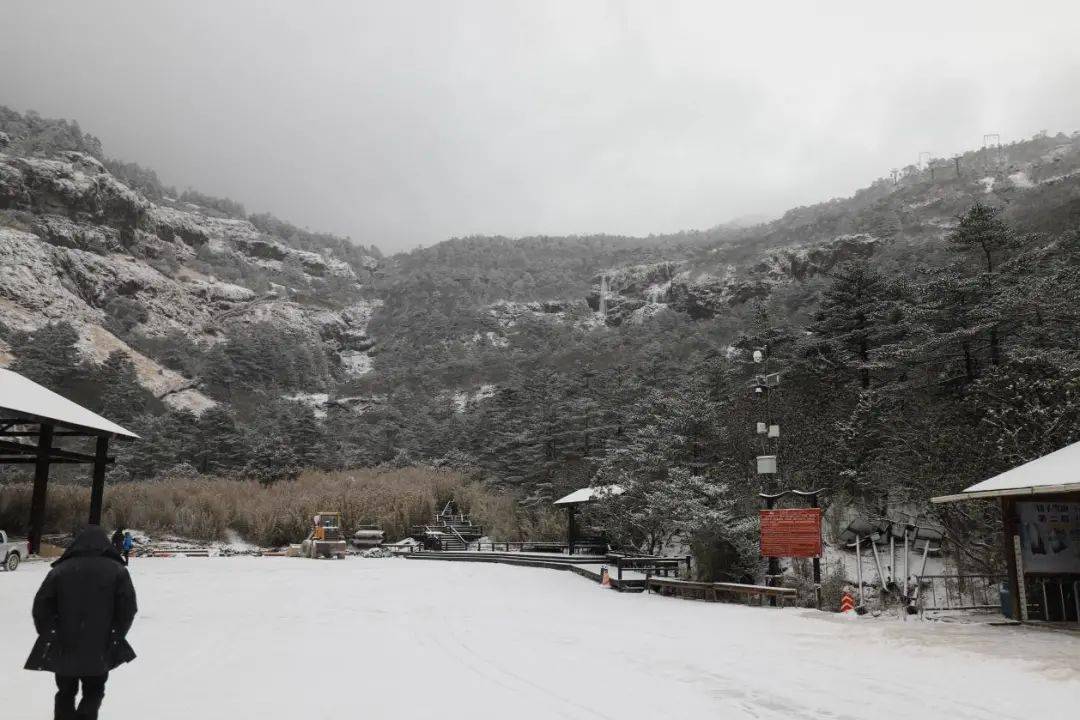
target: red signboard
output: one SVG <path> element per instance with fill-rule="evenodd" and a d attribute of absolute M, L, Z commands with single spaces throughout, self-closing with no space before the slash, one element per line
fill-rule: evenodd
<path fill-rule="evenodd" d="M 799 509 L 760 510 L 761 552 L 762 557 L 820 557 L 822 553 L 821 534 L 821 524 L 822 512 L 820 508 L 803 508 Z"/>

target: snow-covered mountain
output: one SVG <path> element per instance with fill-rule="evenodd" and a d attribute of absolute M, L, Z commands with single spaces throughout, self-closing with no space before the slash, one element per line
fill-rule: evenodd
<path fill-rule="evenodd" d="M 379 384 L 409 362 L 409 351 L 437 355 L 435 348 L 514 354 L 511 329 L 532 321 L 561 324 L 583 333 L 621 324 L 646 325 L 661 313 L 678 313 L 694 319 L 717 318 L 744 303 L 805 283 L 848 259 L 876 257 L 895 266 L 914 263 L 955 224 L 955 216 L 976 200 L 1004 206 L 1009 220 L 1021 230 L 1059 230 L 1080 215 L 1080 135 L 1042 136 L 1001 148 L 987 148 L 880 179 L 851 197 L 795 209 L 767 225 L 729 224 L 708 231 L 643 238 L 464 238 L 388 258 L 339 238 L 301 231 L 268 216 L 245 216 L 228 202 L 179 200 L 138 167 L 106 160 L 96 140 L 73 125 L 5 111 L 0 134 L 0 323 L 10 330 L 29 330 L 64 319 L 77 328 L 82 356 L 98 363 L 117 348 L 131 355 L 141 384 L 168 405 L 200 412 L 217 402 L 192 366 L 168 361 L 171 350 L 208 352 L 249 326 L 268 328 L 322 354 L 314 374 L 285 387 L 289 397 L 307 396 L 320 410 L 362 385 L 343 406 L 366 412 L 371 398 L 394 388 Z M 445 393 L 474 393 L 485 381 L 481 378 L 442 388 Z M 15 350 L 0 339 L 0 363 L 9 363 Z"/>

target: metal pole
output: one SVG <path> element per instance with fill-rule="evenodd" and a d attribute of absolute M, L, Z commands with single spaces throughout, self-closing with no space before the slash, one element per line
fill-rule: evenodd
<path fill-rule="evenodd" d="M 904 571 L 903 592 L 903 596 L 906 601 L 909 591 L 909 553 L 908 530 L 908 526 L 905 525 L 904 530 Z"/>
<path fill-rule="evenodd" d="M 930 539 L 926 539 L 922 559 L 920 570 L 917 579 L 912 602 L 912 606 L 917 603 L 921 592 L 922 578 L 925 573 L 925 569 L 927 561 L 930 543 Z"/>
<path fill-rule="evenodd" d="M 766 580 L 766 585 L 771 587 L 780 571 L 779 558 L 775 557 L 768 557 L 768 574 L 769 576 Z M 776 501 L 772 498 L 767 498 L 766 503 L 767 509 L 773 509 Z M 776 606 L 776 599 L 774 595 L 769 598 L 771 606 Z"/>
<path fill-rule="evenodd" d="M 815 585 L 815 597 L 817 610 L 821 610 L 822 606 L 822 591 L 821 584 L 822 580 L 821 571 L 820 557 L 814 557 L 812 561 L 813 567 L 813 577 Z M 819 508 L 818 494 L 814 493 L 810 498 L 811 507 L 815 508 Z"/>
<path fill-rule="evenodd" d="M 881 585 L 881 590 L 885 589 L 886 582 L 885 578 L 876 548 L 876 544 L 872 536 L 870 539 L 870 545 Z"/>
<path fill-rule="evenodd" d="M 109 436 L 98 436 L 96 443 L 96 449 L 90 500 L 89 525 L 100 525 L 103 501 L 103 493 L 109 440 Z"/>
<path fill-rule="evenodd" d="M 1076 607 L 1077 622 L 1080 624 L 1080 580 L 1076 580 L 1078 581 L 1074 581 L 1073 586 L 1074 600 Z"/>
<path fill-rule="evenodd" d="M 893 531 L 892 524 L 890 523 L 888 531 L 889 531 L 890 543 L 890 561 L 888 569 L 889 571 L 889 581 L 890 585 L 895 586 L 895 537 Z"/>
<path fill-rule="evenodd" d="M 40 424 L 36 457 L 34 484 L 31 505 L 31 526 L 28 540 L 30 554 L 35 554 L 39 553 L 44 520 L 53 436 L 54 426 L 50 424 Z"/>
<path fill-rule="evenodd" d="M 859 587 L 860 606 L 865 604 L 865 594 L 863 582 L 861 539 L 857 534 L 856 536 L 856 546 L 857 568 L 857 580 Z"/>

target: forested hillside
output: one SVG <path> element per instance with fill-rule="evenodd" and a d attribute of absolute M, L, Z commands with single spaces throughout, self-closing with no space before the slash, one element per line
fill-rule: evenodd
<path fill-rule="evenodd" d="M 845 198 L 793 210 L 769 224 L 654 237 L 464 238 L 384 258 L 374 246 L 296 228 L 267 214 L 246 215 L 241 204 L 164 186 L 152 171 L 106 158 L 98 141 L 75 125 L 2 110 L 0 125 L 0 361 L 134 429 L 144 439 L 122 450 L 112 477 L 137 481 L 163 476 L 202 473 L 280 481 L 307 467 L 327 469 L 385 464 L 451 464 L 534 507 L 583 484 L 617 482 L 630 489 L 619 502 L 621 537 L 645 545 L 678 531 L 714 552 L 750 562 L 747 526 L 759 489 L 753 349 L 764 348 L 783 378 L 768 402 L 783 431 L 777 487 L 824 487 L 831 498 L 876 513 L 963 487 L 1007 467 L 1076 440 L 1080 282 L 1080 136 L 1044 136 L 907 169 Z M 981 555 L 963 515 L 938 517 L 976 562 Z"/>

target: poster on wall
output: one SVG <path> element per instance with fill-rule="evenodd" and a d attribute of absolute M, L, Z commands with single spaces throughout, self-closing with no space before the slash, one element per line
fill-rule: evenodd
<path fill-rule="evenodd" d="M 1080 503 L 1046 502 L 1018 502 L 1017 506 L 1019 515 L 1023 554 L 1024 569 L 1026 573 L 1080 573 Z"/>

